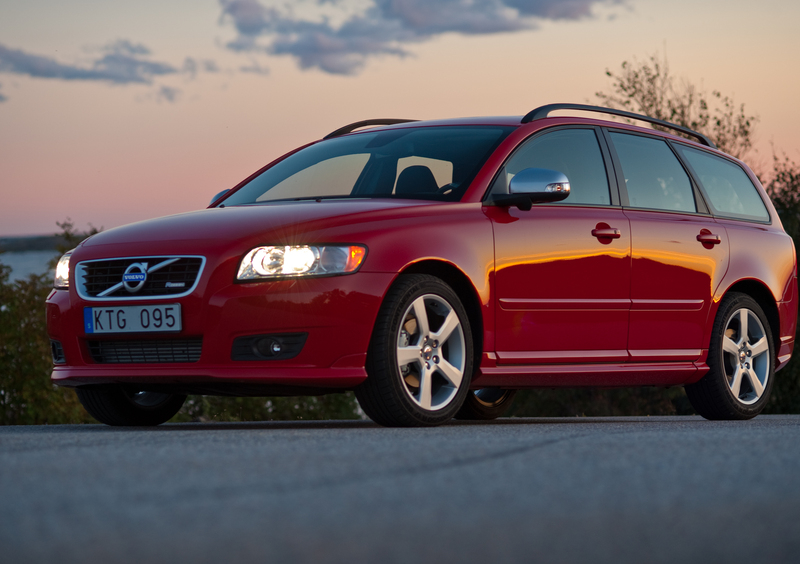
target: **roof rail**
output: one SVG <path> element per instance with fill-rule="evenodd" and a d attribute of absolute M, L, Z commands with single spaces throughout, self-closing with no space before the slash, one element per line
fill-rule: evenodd
<path fill-rule="evenodd" d="M 364 127 L 380 125 L 392 125 L 402 123 L 413 122 L 419 120 L 401 119 L 382 118 L 380 119 L 374 119 L 358 121 L 342 127 L 330 133 L 323 138 L 325 140 L 347 134 Z"/>
<path fill-rule="evenodd" d="M 619 116 L 642 121 L 680 132 L 695 138 L 702 144 L 712 148 L 716 149 L 716 145 L 707 137 L 700 133 L 685 127 L 665 121 L 642 115 L 620 110 L 596 106 L 578 104 L 562 103 L 541 106 L 531 111 L 522 118 L 521 123 L 527 123 L 536 120 L 548 117 L 550 112 L 558 110 L 577 110 L 591 112 L 596 112 Z"/>

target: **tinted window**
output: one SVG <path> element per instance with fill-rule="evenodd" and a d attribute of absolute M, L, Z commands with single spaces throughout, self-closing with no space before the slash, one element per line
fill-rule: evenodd
<path fill-rule="evenodd" d="M 446 160 L 433 159 L 425 157 L 412 156 L 402 158 L 397 161 L 397 171 L 395 181 L 395 189 L 397 184 L 397 180 L 405 169 L 411 166 L 425 166 L 430 170 L 435 179 L 436 183 L 439 187 L 445 186 L 453 183 L 453 163 Z"/>
<path fill-rule="evenodd" d="M 696 207 L 692 186 L 689 177 L 674 154 L 665 141 L 647 137 L 611 132 L 611 137 L 623 170 L 630 206 L 640 208 L 685 212 L 696 212 Z"/>
<path fill-rule="evenodd" d="M 255 201 L 261 201 L 292 198 L 301 193 L 308 197 L 322 197 L 334 194 L 349 194 L 369 159 L 369 153 L 357 153 L 330 158 L 303 169 L 276 184 L 269 190 L 260 195 Z"/>
<path fill-rule="evenodd" d="M 375 132 L 367 131 L 319 142 L 297 152 L 262 173 L 224 201 L 224 205 L 250 204 L 279 200 L 356 197 L 361 198 L 389 197 L 458 200 L 487 158 L 513 128 L 488 126 L 411 127 Z M 394 187 L 402 180 L 402 189 Z M 412 174 L 403 174 L 405 170 L 412 169 Z"/>
<path fill-rule="evenodd" d="M 744 219 L 763 221 L 769 221 L 769 216 L 767 210 L 754 185 L 741 167 L 728 160 L 709 153 L 684 146 L 678 144 L 678 149 L 686 159 L 700 181 L 715 215 Z"/>
<path fill-rule="evenodd" d="M 540 168 L 554 170 L 564 173 L 570 181 L 570 195 L 559 204 L 591 204 L 610 205 L 609 186 L 604 163 L 594 130 L 580 129 L 569 129 L 549 133 L 526 142 L 508 161 L 496 183 L 493 192 L 507 193 L 508 182 L 519 172 L 526 168 Z"/>

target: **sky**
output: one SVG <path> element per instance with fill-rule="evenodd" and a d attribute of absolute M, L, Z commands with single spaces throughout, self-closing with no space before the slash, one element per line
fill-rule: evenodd
<path fill-rule="evenodd" d="M 279 155 L 354 121 L 379 117 L 426 119 L 490 115 L 522 115 L 537 106 L 554 102 L 597 103 L 596 91 L 612 92 L 606 70 L 617 71 L 623 61 L 644 61 L 654 53 L 667 58 L 672 74 L 710 93 L 716 89 L 759 117 L 755 151 L 747 157 L 751 165 L 769 165 L 774 149 L 800 163 L 800 35 L 794 30 L 800 18 L 800 3 L 795 0 L 497 0 L 169 0 L 0 0 L 0 237 L 56 233 L 56 222 L 70 218 L 80 230 L 92 225 L 105 228 L 205 207 L 213 195 L 235 184 Z"/>

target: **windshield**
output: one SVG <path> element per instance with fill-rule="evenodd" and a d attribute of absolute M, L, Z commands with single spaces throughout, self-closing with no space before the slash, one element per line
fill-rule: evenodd
<path fill-rule="evenodd" d="M 225 206 L 288 200 L 332 198 L 404 198 L 455 201 L 461 197 L 480 168 L 492 152 L 514 128 L 497 126 L 435 126 L 429 127 L 406 128 L 372 133 L 368 132 L 322 141 L 291 155 L 252 180 L 224 201 Z"/>

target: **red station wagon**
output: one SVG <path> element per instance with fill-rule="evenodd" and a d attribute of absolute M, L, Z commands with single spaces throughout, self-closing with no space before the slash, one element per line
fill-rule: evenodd
<path fill-rule="evenodd" d="M 694 408 L 708 419 L 748 419 L 760 413 L 769 397 L 775 373 L 787 363 L 793 350 L 797 310 L 795 249 L 766 193 L 746 164 L 718 151 L 704 135 L 666 122 L 608 108 L 555 103 L 535 109 L 523 117 L 477 118 L 434 121 L 370 120 L 348 125 L 267 165 L 235 187 L 216 196 L 208 209 L 127 225 L 92 236 L 61 259 L 46 310 L 57 385 L 73 387 L 91 416 L 109 425 L 157 425 L 173 417 L 189 394 L 273 396 L 321 394 L 353 390 L 367 416 L 386 426 L 437 425 L 452 419 L 492 419 L 506 412 L 517 389 L 544 387 L 684 386 Z M 549 117 L 554 110 L 597 112 L 650 122 L 659 130 L 582 117 Z"/>

